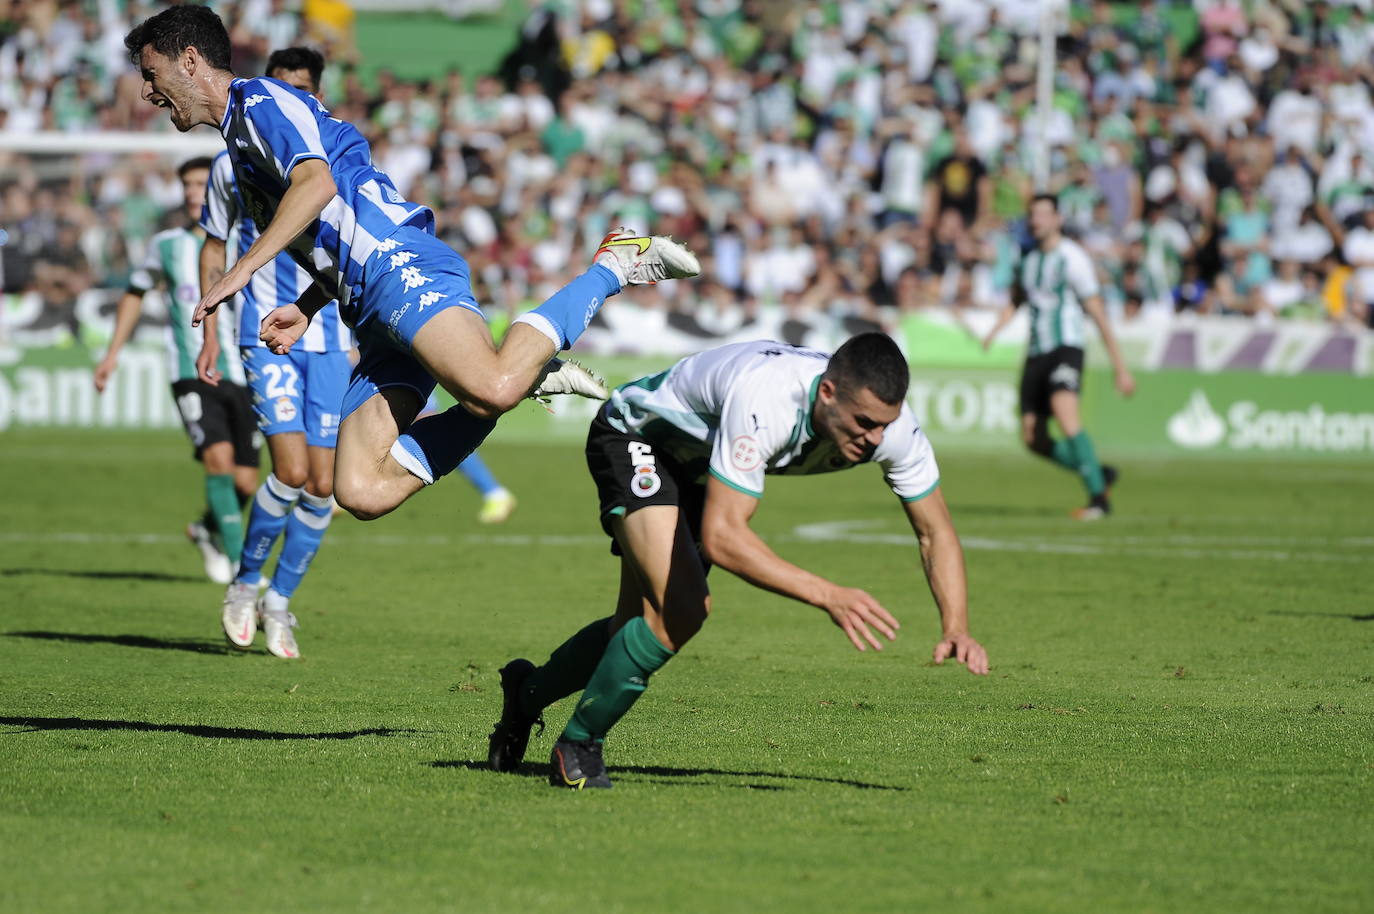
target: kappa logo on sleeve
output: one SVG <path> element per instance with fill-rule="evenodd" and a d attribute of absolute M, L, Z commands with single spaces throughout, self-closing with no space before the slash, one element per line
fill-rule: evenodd
<path fill-rule="evenodd" d="M 758 468 L 762 461 L 762 453 L 756 440 L 751 435 L 740 435 L 733 439 L 731 449 L 731 462 L 737 469 L 748 472 Z"/>

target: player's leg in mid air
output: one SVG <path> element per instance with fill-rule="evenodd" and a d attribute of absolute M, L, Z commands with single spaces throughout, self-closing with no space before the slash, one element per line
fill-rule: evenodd
<path fill-rule="evenodd" d="M 571 363 L 550 365 L 550 357 L 576 340 L 605 300 L 626 285 L 694 275 L 700 269 L 693 254 L 667 239 L 614 233 L 603 240 L 592 267 L 531 312 L 517 318 L 498 350 L 470 289 L 466 262 L 448 247 L 420 230 L 405 226 L 379 247 L 367 266 L 357 327 L 363 355 L 345 402 L 336 469 L 336 494 L 341 505 L 363 520 L 378 517 L 394 509 L 410 495 L 456 468 L 491 431 L 497 418 L 532 393 L 580 393 L 601 397 L 606 390 L 587 376 L 570 370 Z M 380 392 L 394 386 L 410 387 L 426 396 L 436 380 L 459 404 L 408 426 L 396 426 L 393 405 L 377 400 Z M 432 379 L 424 392 L 408 362 Z M 385 434 L 393 430 L 399 434 L 389 442 Z"/>
<path fill-rule="evenodd" d="M 478 514 L 479 522 L 485 524 L 501 524 L 510 517 L 517 505 L 514 495 L 499 482 L 478 452 L 474 451 L 458 465 L 457 470 L 482 498 L 482 505 Z M 431 393 L 418 418 L 422 419 L 440 412 L 437 398 Z"/>

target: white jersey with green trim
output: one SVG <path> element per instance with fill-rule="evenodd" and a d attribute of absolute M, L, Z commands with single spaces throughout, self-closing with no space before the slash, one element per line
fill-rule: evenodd
<path fill-rule="evenodd" d="M 144 261 L 130 278 L 129 289 L 142 294 L 161 284 L 165 289 L 168 317 L 169 378 L 172 382 L 197 378 L 195 365 L 203 340 L 203 327 L 191 327 L 191 318 L 200 300 L 199 257 L 204 237 L 183 227 L 159 232 L 150 240 Z M 245 374 L 236 347 L 222 344 L 218 368 L 223 379 L 241 385 L 245 383 Z M 222 321 L 222 327 L 233 327 L 232 316 Z M 232 334 L 227 335 L 221 330 L 220 339 L 233 340 Z M 229 308 L 223 305 L 213 320 Z"/>
<path fill-rule="evenodd" d="M 1035 355 L 1049 352 L 1061 346 L 1083 348 L 1085 344 L 1085 316 L 1082 301 L 1101 293 L 1093 261 L 1079 244 L 1063 237 L 1050 251 L 1035 249 L 1026 256 L 1021 265 L 1020 282 L 1030 313 L 1030 332 L 1028 354 Z"/>
<path fill-rule="evenodd" d="M 807 475 L 844 470 L 857 465 L 846 460 L 832 440 L 816 434 L 812 424 L 812 409 L 831 354 L 771 341 L 759 341 L 724 345 L 687 357 L 664 372 L 625 384 L 612 392 L 607 419 L 617 430 L 637 435 L 702 479 L 708 473 L 730 486 L 755 497 L 762 496 L 765 475 Z M 889 487 L 904 501 L 918 501 L 939 485 L 939 472 L 932 447 L 907 403 L 903 403 L 898 418 L 886 428 L 881 444 L 863 461 L 879 464 Z"/>

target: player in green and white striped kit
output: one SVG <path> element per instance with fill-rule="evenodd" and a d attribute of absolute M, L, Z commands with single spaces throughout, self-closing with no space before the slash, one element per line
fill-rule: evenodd
<path fill-rule="evenodd" d="M 984 340 L 985 350 L 1023 303 L 1030 308 L 1030 338 L 1020 392 L 1023 442 L 1030 450 L 1081 476 L 1089 496 L 1089 505 L 1072 513 L 1079 520 L 1097 520 L 1109 513 L 1108 491 L 1117 474 L 1115 468 L 1099 463 L 1092 440 L 1081 425 L 1080 400 L 1087 315 L 1097 326 L 1114 367 L 1116 388 L 1122 395 L 1131 396 L 1136 383 L 1125 365 L 1105 313 L 1094 264 L 1082 247 L 1061 234 L 1061 220 L 1055 196 L 1041 193 L 1030 202 L 1030 225 L 1037 247 L 1023 259 L 1014 300 L 1002 313 Z M 1063 435 L 1057 439 L 1050 437 L 1048 421 L 1052 415 Z"/>
<path fill-rule="evenodd" d="M 199 254 L 206 234 L 197 224 L 205 197 L 211 162 L 208 157 L 186 161 L 177 171 L 183 186 L 187 225 L 157 233 L 150 241 L 146 258 L 117 305 L 115 327 L 108 351 L 93 374 L 97 391 L 103 392 L 117 366 L 119 353 L 130 338 L 139 319 L 144 293 L 159 285 L 164 287 L 168 311 L 168 355 L 172 394 L 197 459 L 204 464 L 207 509 L 203 518 L 188 525 L 187 536 L 201 550 L 207 575 L 217 583 L 228 584 L 240 558 L 243 539 L 242 506 L 257 488 L 260 439 L 237 348 L 225 347 L 218 366 L 224 380 L 214 387 L 198 379 L 195 362 L 202 345 L 203 330 L 191 327 L 191 316 L 200 299 Z M 214 543 L 213 534 L 217 533 L 222 549 Z"/>

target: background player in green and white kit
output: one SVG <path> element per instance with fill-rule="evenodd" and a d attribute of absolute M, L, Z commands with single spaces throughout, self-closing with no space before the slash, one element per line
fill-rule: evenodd
<path fill-rule="evenodd" d="M 1108 490 L 1117 473 L 1114 468 L 1100 464 L 1094 445 L 1081 423 L 1080 404 L 1085 338 L 1085 313 L 1097 325 L 1115 372 L 1115 387 L 1124 396 L 1132 395 L 1136 383 L 1124 363 L 1105 312 L 1093 261 L 1079 244 L 1063 236 L 1055 197 L 1044 193 L 1031 200 L 1030 225 L 1037 247 L 1022 260 L 1014 300 L 1001 314 L 983 342 L 985 350 L 1022 304 L 1030 306 L 1030 336 L 1020 393 L 1022 441 L 1032 451 L 1080 475 L 1089 496 L 1089 504 L 1073 513 L 1080 520 L 1096 520 L 1109 513 Z M 1057 439 L 1051 437 L 1047 420 L 1053 415 L 1063 436 Z"/>
<path fill-rule="evenodd" d="M 898 621 L 866 591 L 837 584 L 779 558 L 749 527 L 768 474 L 813 475 L 877 463 L 914 530 L 944 630 L 933 651 L 937 664 L 952 656 L 979 675 L 988 672 L 987 652 L 969 633 L 963 552 L 939 486 L 939 472 L 931 446 L 905 401 L 909 378 L 905 358 L 890 337 L 874 332 L 851 339 L 833 355 L 766 341 L 727 345 L 688 357 L 664 372 L 619 387 L 593 421 L 587 441 L 587 463 L 599 490 L 603 526 L 614 539 L 612 552 L 621 556 L 620 591 L 615 615 L 592 622 L 559 647 L 541 668 L 517 659 L 502 669 L 503 715 L 490 739 L 489 761 L 496 770 L 514 770 L 523 758 L 531 727 L 546 706 L 581 689 L 585 692 L 553 749 L 551 783 L 568 788 L 609 787 L 600 747 L 606 735 L 645 689 L 650 678 L 700 629 L 711 607 L 706 572 L 716 564 L 757 586 L 822 609 L 858 650 L 882 649 L 874 630 L 892 640 Z"/>
<path fill-rule="evenodd" d="M 202 329 L 191 327 L 191 316 L 200 299 L 199 257 L 205 234 L 196 224 L 203 206 L 210 167 L 209 157 L 188 160 L 177 170 L 183 186 L 187 224 L 153 236 L 143 266 L 132 275 L 129 288 L 117 304 L 115 326 L 108 351 L 93 374 L 97 391 L 103 392 L 116 368 L 119 354 L 138 322 L 144 294 L 159 284 L 165 287 L 169 321 L 168 330 L 169 373 L 173 396 L 196 456 L 204 465 L 207 509 L 204 519 L 188 526 L 187 534 L 202 551 L 207 575 L 218 583 L 227 584 L 240 558 L 243 539 L 241 508 L 256 488 L 260 440 L 238 352 L 221 352 L 216 367 L 224 381 L 215 387 L 198 379 L 195 362 L 202 345 Z M 217 533 L 224 548 L 221 553 L 211 544 L 211 533 Z"/>

